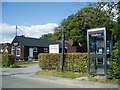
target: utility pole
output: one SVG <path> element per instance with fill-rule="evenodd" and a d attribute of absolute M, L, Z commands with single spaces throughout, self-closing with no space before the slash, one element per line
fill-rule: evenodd
<path fill-rule="evenodd" d="M 62 31 L 62 68 L 61 69 L 63 73 L 64 70 L 64 52 L 65 40 L 65 34 L 63 28 L 64 27 L 61 27 Z"/>
<path fill-rule="evenodd" d="M 16 35 L 14 36 L 17 36 L 17 32 L 18 28 L 16 24 Z"/>
<path fill-rule="evenodd" d="M 16 24 L 16 29 L 15 38 L 17 36 L 17 32 L 18 28 Z M 17 46 L 15 45 L 14 44 L 15 50 L 15 60 L 16 58 L 16 50 Z"/>

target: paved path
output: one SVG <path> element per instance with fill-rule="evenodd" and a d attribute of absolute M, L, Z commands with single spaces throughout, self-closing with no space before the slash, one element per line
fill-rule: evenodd
<path fill-rule="evenodd" d="M 2 69 L 3 83 L 3 87 L 5 87 L 7 83 L 6 81 L 8 80 L 10 82 L 11 80 L 15 80 L 16 82 L 18 81 L 20 81 L 18 82 L 23 81 L 23 83 L 21 82 L 22 84 L 26 82 L 26 85 L 23 87 L 27 86 L 26 87 L 28 86 L 30 89 L 31 85 L 32 83 L 32 87 L 47 88 L 45 87 L 58 88 L 66 88 L 64 87 L 69 88 L 112 88 L 110 89 L 112 90 L 116 90 L 118 89 L 111 89 L 113 88 L 118 88 L 118 85 L 110 84 L 100 83 L 87 81 L 68 79 L 56 77 L 44 76 L 35 76 L 34 73 L 40 70 L 41 70 L 37 64 L 33 64 L 22 68 L 4 68 Z M 19 85 L 20 84 L 16 85 L 18 87 Z M 11 84 L 10 87 L 13 87 Z M 34 86 L 33 84 L 34 81 Z M 39 85 L 38 83 L 39 81 Z M 9 86 L 8 84 L 7 86 Z"/>

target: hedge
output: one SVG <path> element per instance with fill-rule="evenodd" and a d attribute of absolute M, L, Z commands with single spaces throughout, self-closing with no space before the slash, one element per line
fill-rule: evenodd
<path fill-rule="evenodd" d="M 5 52 L 5 53 L 2 54 L 2 66 L 5 67 L 10 67 L 10 65 L 14 64 L 15 60 L 15 56 L 11 54 L 9 54 Z"/>
<path fill-rule="evenodd" d="M 87 71 L 87 53 L 68 53 L 64 55 L 66 56 L 65 57 L 64 70 L 67 71 L 78 72 L 82 73 L 86 73 Z M 38 56 L 39 64 L 40 68 L 42 68 L 44 70 L 60 70 L 61 68 L 61 63 L 62 59 L 61 58 L 62 54 L 52 54 L 44 53 L 40 53 Z"/>

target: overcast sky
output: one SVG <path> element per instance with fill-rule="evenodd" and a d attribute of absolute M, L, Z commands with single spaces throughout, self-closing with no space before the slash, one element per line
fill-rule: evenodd
<path fill-rule="evenodd" d="M 63 19 L 68 17 L 69 15 L 74 14 L 79 10 L 84 7 L 88 5 L 88 3 L 86 2 L 2 2 L 2 23 L 0 23 L 0 31 L 3 31 L 1 32 L 0 32 L 2 35 L 2 39 L 0 39 L 0 42 L 11 42 L 15 36 L 16 28 L 16 24 L 18 27 L 18 35 L 24 35 L 28 37 L 31 37 L 38 38 L 43 34 L 49 33 L 53 33 L 53 30 L 54 28 L 59 26 Z"/>

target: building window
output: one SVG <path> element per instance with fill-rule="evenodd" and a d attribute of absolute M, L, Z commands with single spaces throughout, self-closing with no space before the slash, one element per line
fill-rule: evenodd
<path fill-rule="evenodd" d="M 20 56 L 21 55 L 21 51 L 20 46 L 17 46 L 16 49 L 16 56 Z"/>
<path fill-rule="evenodd" d="M 33 52 L 37 52 L 38 51 L 37 47 L 34 47 L 33 50 Z"/>
<path fill-rule="evenodd" d="M 15 54 L 15 47 L 12 46 L 11 49 L 11 54 Z"/>
<path fill-rule="evenodd" d="M 48 52 L 48 48 L 44 48 L 43 51 L 44 52 L 48 53 L 46 52 Z"/>

